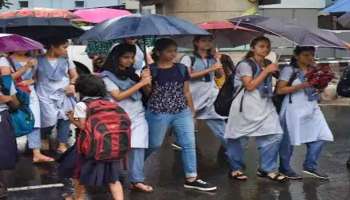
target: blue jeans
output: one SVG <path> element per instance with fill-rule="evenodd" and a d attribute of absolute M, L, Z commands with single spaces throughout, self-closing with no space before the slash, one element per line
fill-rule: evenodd
<path fill-rule="evenodd" d="M 306 143 L 307 150 L 304 163 L 304 169 L 307 170 L 316 170 L 317 166 L 317 162 L 320 156 L 323 147 L 325 143 L 325 141 L 318 141 L 314 142 Z M 284 133 L 283 135 L 283 139 L 282 140 L 279 155 L 280 153 L 280 172 L 284 173 L 293 171 L 293 170 L 290 165 L 290 161 L 292 157 L 294 148 L 290 143 L 290 141 L 288 133 Z"/>
<path fill-rule="evenodd" d="M 56 127 L 57 129 L 57 139 L 59 143 L 62 143 L 67 144 L 70 136 L 70 124 L 71 124 L 69 120 L 58 119 Z M 46 136 L 46 135 L 50 135 L 55 127 L 46 127 L 48 128 L 43 128 L 41 129 L 41 133 Z"/>
<path fill-rule="evenodd" d="M 280 134 L 275 134 L 271 135 L 261 136 L 256 137 L 256 144 L 259 152 L 260 158 L 259 169 L 263 171 L 268 173 L 276 171 L 278 167 L 277 161 L 278 157 L 278 152 L 282 135 Z M 243 170 L 244 166 L 244 149 L 248 143 L 249 137 L 243 137 L 236 139 L 228 139 L 227 148 L 227 154 L 229 158 L 230 167 L 232 171 Z"/>
<path fill-rule="evenodd" d="M 219 138 L 222 144 L 226 149 L 227 143 L 227 139 L 224 138 L 226 124 L 225 120 L 221 119 L 206 119 L 205 121 L 207 125 L 217 138 Z"/>
<path fill-rule="evenodd" d="M 154 151 L 160 148 L 162 144 L 165 137 L 166 133 L 169 128 L 173 128 L 175 132 L 176 141 L 182 148 L 181 155 L 182 153 L 182 160 L 184 168 L 186 178 L 197 177 L 197 165 L 195 144 L 194 125 L 191 110 L 187 109 L 175 114 L 163 114 L 153 113 L 149 111 L 146 112 L 146 118 L 148 122 L 149 126 L 149 148 L 147 151 L 147 157 Z"/>
<path fill-rule="evenodd" d="M 306 143 L 307 149 L 307 151 L 303 167 L 306 170 L 310 170 L 312 171 L 317 169 L 317 162 L 320 156 L 323 147 L 325 143 L 325 141 L 316 141 L 314 142 Z M 280 155 L 280 172 L 284 173 L 292 171 L 290 164 L 290 162 L 293 152 L 294 148 L 293 147 L 290 143 L 290 141 L 288 133 L 285 133 L 282 140 L 279 153 Z"/>
<path fill-rule="evenodd" d="M 27 135 L 28 143 L 29 150 L 30 149 L 40 149 L 41 147 L 41 139 L 40 128 L 35 128 L 31 133 Z"/>
<path fill-rule="evenodd" d="M 141 148 L 132 148 L 129 154 L 129 178 L 131 183 L 140 183 L 144 182 L 145 179 L 144 174 L 144 167 L 145 153 L 145 149 Z"/>

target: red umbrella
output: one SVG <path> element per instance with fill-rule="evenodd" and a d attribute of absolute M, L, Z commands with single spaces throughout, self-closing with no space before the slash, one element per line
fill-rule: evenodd
<path fill-rule="evenodd" d="M 230 22 L 226 21 L 212 21 L 210 22 L 206 22 L 199 24 L 200 27 L 204 29 L 213 34 L 213 36 L 218 47 L 234 47 L 249 44 L 251 40 L 258 36 L 263 34 L 254 30 L 235 25 Z"/>
<path fill-rule="evenodd" d="M 77 17 L 71 12 L 67 10 L 63 9 L 40 8 L 35 8 L 33 9 L 24 9 L 12 11 L 2 12 L 0 15 L 0 19 L 4 19 L 22 17 L 43 17 L 47 18 L 52 17 L 59 18 L 63 18 L 72 19 Z"/>
<path fill-rule="evenodd" d="M 96 23 L 94 24 L 100 23 L 106 20 L 119 17 L 123 17 L 125 16 L 132 15 L 132 13 L 126 10 L 117 9 L 103 8 L 95 8 L 91 9 L 83 9 L 75 11 L 74 14 L 80 18 L 75 20 L 78 21 L 80 21 L 92 23 Z"/>

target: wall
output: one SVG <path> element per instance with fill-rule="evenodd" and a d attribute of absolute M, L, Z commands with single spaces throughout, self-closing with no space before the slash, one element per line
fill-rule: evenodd
<path fill-rule="evenodd" d="M 324 8 L 326 5 L 326 1 L 324 0 L 281 0 L 281 4 L 276 4 L 272 5 L 260 6 L 263 8 Z"/>

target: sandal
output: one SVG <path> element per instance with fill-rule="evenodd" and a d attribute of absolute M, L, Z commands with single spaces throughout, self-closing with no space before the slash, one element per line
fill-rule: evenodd
<path fill-rule="evenodd" d="M 240 181 L 244 181 L 248 180 L 248 178 L 243 172 L 237 171 L 235 175 L 232 175 L 232 171 L 228 173 L 229 178 L 232 179 L 238 180 Z"/>
<path fill-rule="evenodd" d="M 257 171 L 257 176 L 264 178 L 266 178 L 270 180 L 282 183 L 287 181 L 288 179 L 287 177 L 281 174 L 276 172 L 275 174 L 274 172 L 272 177 L 271 174 L 272 173 L 268 173 L 263 171 L 259 169 Z"/>
<path fill-rule="evenodd" d="M 131 190 L 139 192 L 147 193 L 151 193 L 153 192 L 153 188 L 151 186 L 147 185 L 143 182 L 139 182 L 137 183 L 131 183 L 130 187 L 130 191 Z M 142 186 L 139 185 L 142 184 Z"/>
<path fill-rule="evenodd" d="M 54 162 L 55 160 L 56 159 L 43 155 L 41 156 L 39 156 L 41 157 L 37 159 L 33 158 L 33 163 L 36 164 L 43 163 Z"/>

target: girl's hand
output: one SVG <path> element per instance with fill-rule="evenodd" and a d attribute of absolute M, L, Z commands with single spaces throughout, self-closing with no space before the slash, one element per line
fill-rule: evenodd
<path fill-rule="evenodd" d="M 70 111 L 66 112 L 66 114 L 67 118 L 68 117 L 70 121 L 74 121 L 74 116 L 73 111 Z"/>
<path fill-rule="evenodd" d="M 75 93 L 75 89 L 74 85 L 68 85 L 65 89 L 65 91 L 66 95 L 71 96 L 73 96 Z"/>
<path fill-rule="evenodd" d="M 150 85 L 151 85 L 152 81 L 152 77 L 150 76 L 142 76 L 141 81 L 139 82 L 141 82 L 143 86 Z"/>
<path fill-rule="evenodd" d="M 38 63 L 36 59 L 31 59 L 28 61 L 27 62 L 25 65 L 27 68 L 27 69 L 31 69 L 35 67 L 37 64 Z"/>
<path fill-rule="evenodd" d="M 279 67 L 278 64 L 274 63 L 273 63 L 269 65 L 265 68 L 266 72 L 271 73 L 273 73 L 279 71 Z"/>
<path fill-rule="evenodd" d="M 223 70 L 223 67 L 221 63 L 215 63 L 211 68 L 212 71 L 219 71 Z"/>
<path fill-rule="evenodd" d="M 141 78 L 146 77 L 150 77 L 151 76 L 151 72 L 149 68 L 145 68 L 143 71 L 142 69 Z"/>

